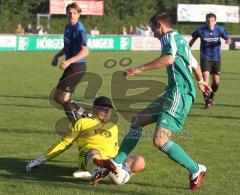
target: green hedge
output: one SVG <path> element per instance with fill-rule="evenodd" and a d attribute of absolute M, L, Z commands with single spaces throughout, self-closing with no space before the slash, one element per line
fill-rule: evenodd
<path fill-rule="evenodd" d="M 176 24 L 176 15 L 177 3 L 210 3 L 228 5 L 239 5 L 239 0 L 176 0 L 172 1 L 166 0 L 104 0 L 104 16 L 88 16 L 81 19 L 89 33 L 93 26 L 97 25 L 102 34 L 121 34 L 123 26 L 128 27 L 132 25 L 135 27 L 140 24 L 148 24 L 149 17 L 158 10 L 170 12 L 172 19 Z M 29 22 L 33 25 L 35 32 L 36 22 L 37 22 L 36 15 L 38 13 L 49 13 L 49 0 L 0 0 L 0 33 L 14 33 L 16 25 L 20 23 L 25 27 Z M 54 34 L 58 34 L 62 33 L 66 22 L 65 16 L 59 15 L 53 15 L 51 18 L 51 27 L 48 33 Z M 186 34 L 191 34 L 194 29 L 201 25 L 200 23 L 178 23 L 177 26 L 181 33 Z M 240 25 L 228 23 L 224 25 L 230 34 L 238 35 L 240 31 Z M 44 18 L 40 21 L 46 28 L 47 22 Z"/>

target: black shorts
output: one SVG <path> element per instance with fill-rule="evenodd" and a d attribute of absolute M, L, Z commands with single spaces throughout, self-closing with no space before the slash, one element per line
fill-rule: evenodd
<path fill-rule="evenodd" d="M 86 71 L 86 63 L 84 62 L 80 62 L 78 63 L 73 63 L 66 68 L 63 73 L 60 79 L 59 80 L 58 84 L 56 88 L 59 89 L 60 89 L 64 92 L 74 93 L 75 88 L 80 82 Z"/>
<path fill-rule="evenodd" d="M 219 60 L 220 61 L 205 60 L 201 60 L 201 66 L 202 72 L 209 71 L 210 73 L 211 74 L 220 75 L 220 69 L 221 61 Z"/>

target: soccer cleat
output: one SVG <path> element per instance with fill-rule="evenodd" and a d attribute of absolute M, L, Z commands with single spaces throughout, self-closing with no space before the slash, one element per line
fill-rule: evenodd
<path fill-rule="evenodd" d="M 215 103 L 216 102 L 212 101 L 207 105 L 207 108 L 209 108 L 215 105 Z"/>
<path fill-rule="evenodd" d="M 215 105 L 215 103 L 213 99 L 210 99 L 206 102 L 205 107 L 207 109 Z"/>
<path fill-rule="evenodd" d="M 32 160 L 27 164 L 26 168 L 26 172 L 31 172 L 32 170 L 32 168 L 34 168 L 38 167 L 43 164 L 45 164 L 43 163 L 47 160 L 46 159 L 44 156 L 40 156 L 38 159 Z"/>
<path fill-rule="evenodd" d="M 203 165 L 198 164 L 199 170 L 198 172 L 194 174 L 190 174 L 189 176 L 190 184 L 189 188 L 192 190 L 197 190 L 200 186 L 201 183 L 203 179 L 206 174 L 207 168 Z"/>
<path fill-rule="evenodd" d="M 108 170 L 113 172 L 117 174 L 118 173 L 121 168 L 122 170 L 122 164 L 118 164 L 116 163 L 111 159 L 94 159 L 94 163 L 99 167 L 108 169 Z"/>
<path fill-rule="evenodd" d="M 207 109 L 215 105 L 214 98 L 215 93 L 214 95 L 214 93 L 210 93 L 210 94 L 204 97 L 205 103 L 205 109 Z"/>
<path fill-rule="evenodd" d="M 91 174 L 90 183 L 91 185 L 95 185 L 99 184 L 101 179 L 105 177 L 109 174 L 109 170 L 105 169 L 107 168 L 102 168 L 98 167 L 98 169 L 97 167 L 92 175 Z"/>
<path fill-rule="evenodd" d="M 73 175 L 74 178 L 84 178 L 89 179 L 92 175 L 87 171 L 82 170 L 78 170 L 74 172 Z"/>

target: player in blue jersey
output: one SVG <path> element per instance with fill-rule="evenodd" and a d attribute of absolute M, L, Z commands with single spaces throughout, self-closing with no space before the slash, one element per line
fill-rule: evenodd
<path fill-rule="evenodd" d="M 220 54 L 221 46 L 221 42 L 220 38 L 221 38 L 225 39 L 227 44 L 231 44 L 231 39 L 230 39 L 228 34 L 223 27 L 217 24 L 216 23 L 216 15 L 212 13 L 210 13 L 206 15 L 206 25 L 200 27 L 194 32 L 193 32 L 191 41 L 189 42 L 190 48 L 198 37 L 201 41 L 200 50 L 200 61 L 201 67 L 203 74 L 204 80 L 208 83 L 209 83 L 209 79 L 210 73 L 212 76 L 212 91 L 210 94 L 206 93 L 202 93 L 205 101 L 205 108 L 208 108 L 214 105 L 214 96 L 218 89 L 220 82 L 220 69 L 221 59 Z"/>
<path fill-rule="evenodd" d="M 131 125 L 127 134 L 124 138 L 117 156 L 110 160 L 101 160 L 95 159 L 95 163 L 112 171 L 118 173 L 124 161 L 137 144 L 141 136 L 142 128 L 150 124 L 155 123 L 156 125 L 153 137 L 153 144 L 158 150 L 166 154 L 169 158 L 189 171 L 190 175 L 190 189 L 194 190 L 198 189 L 203 178 L 206 172 L 206 167 L 197 163 L 186 153 L 184 149 L 173 140 L 172 137 L 175 133 L 181 132 L 186 118 L 196 95 L 191 73 L 194 72 L 197 79 L 198 88 L 203 92 L 207 92 L 211 91 L 210 87 L 203 80 L 201 69 L 194 57 L 192 56 L 190 47 L 187 42 L 177 31 L 173 29 L 169 16 L 163 12 L 158 12 L 151 18 L 150 22 L 151 28 L 154 33 L 154 36 L 160 40 L 162 48 L 162 54 L 154 60 L 148 63 L 129 69 L 124 72 L 125 77 L 134 76 L 144 71 L 161 68 L 166 68 L 168 77 L 168 87 L 163 95 L 150 103 L 148 107 L 139 112 L 132 120 Z"/>
<path fill-rule="evenodd" d="M 81 8 L 75 3 L 67 5 L 66 10 L 68 23 L 65 27 L 64 36 L 64 48 L 54 55 L 52 61 L 52 65 L 56 66 L 58 63 L 58 58 L 65 55 L 65 60 L 60 63 L 58 67 L 64 71 L 62 75 L 55 90 L 53 97 L 55 101 L 59 104 L 63 106 L 64 110 L 70 121 L 74 123 L 77 119 L 79 114 L 80 116 L 83 112 L 83 110 L 77 103 L 70 99 L 73 92 L 77 84 L 80 82 L 86 71 L 86 58 L 89 54 L 89 50 L 87 46 L 86 34 L 86 30 L 81 22 L 79 22 L 79 18 L 81 13 Z"/>

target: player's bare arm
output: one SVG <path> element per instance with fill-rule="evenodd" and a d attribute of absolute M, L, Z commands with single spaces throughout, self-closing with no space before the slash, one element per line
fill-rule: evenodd
<path fill-rule="evenodd" d="M 65 54 L 64 49 L 65 48 L 61 49 L 57 54 L 56 53 L 52 59 L 52 62 L 51 63 L 53 66 L 57 66 L 58 60 L 58 58 L 64 55 Z"/>
<path fill-rule="evenodd" d="M 82 50 L 76 55 L 69 59 L 62 62 L 59 66 L 60 69 L 64 70 L 71 64 L 75 62 L 88 56 L 89 52 L 89 50 L 87 46 L 82 46 Z"/>
<path fill-rule="evenodd" d="M 173 59 L 172 55 L 161 55 L 160 57 L 150 62 L 143 65 L 128 69 L 123 73 L 124 77 L 129 78 L 127 77 L 133 76 L 140 73 L 144 71 L 146 71 L 154 69 L 167 67 L 169 65 L 173 64 Z"/>
<path fill-rule="evenodd" d="M 189 46 L 192 47 L 192 46 L 196 40 L 196 38 L 192 38 L 189 43 Z"/>

